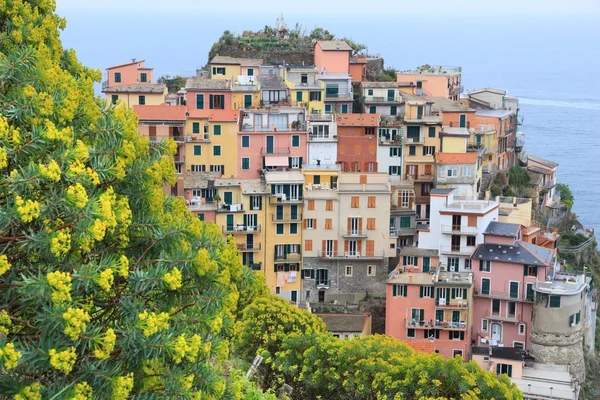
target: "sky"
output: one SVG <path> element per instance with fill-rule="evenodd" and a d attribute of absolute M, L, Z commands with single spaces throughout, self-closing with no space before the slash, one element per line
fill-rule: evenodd
<path fill-rule="evenodd" d="M 430 13 L 443 15 L 494 14 L 554 14 L 558 15 L 573 14 L 600 14 L 600 0 L 504 0 L 500 1 L 478 0 L 437 0 L 415 1 L 382 0 L 376 3 L 377 7 L 364 7 L 366 3 L 362 0 L 330 1 L 315 0 L 289 1 L 279 1 L 275 7 L 273 1 L 257 0 L 250 2 L 243 0 L 230 0 L 226 2 L 197 0 L 65 0 L 57 0 L 58 12 L 80 10 L 100 11 L 109 10 L 113 12 L 125 11 L 138 13 L 159 12 L 215 12 L 240 13 L 251 15 L 277 12 L 299 14 L 366 15 L 367 14 L 398 15 Z"/>

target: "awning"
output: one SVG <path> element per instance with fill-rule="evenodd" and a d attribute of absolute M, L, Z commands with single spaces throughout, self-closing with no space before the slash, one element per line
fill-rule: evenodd
<path fill-rule="evenodd" d="M 288 166 L 288 157 L 286 156 L 266 156 L 265 159 L 265 164 L 267 167 L 276 166 Z"/>

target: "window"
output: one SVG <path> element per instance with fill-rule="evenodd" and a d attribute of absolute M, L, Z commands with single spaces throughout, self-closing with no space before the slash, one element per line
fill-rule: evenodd
<path fill-rule="evenodd" d="M 192 172 L 205 172 L 206 170 L 206 166 L 204 165 L 200 165 L 192 164 L 190 167 Z"/>
<path fill-rule="evenodd" d="M 435 138 L 436 136 L 436 128 L 434 127 L 429 127 L 428 130 L 428 136 L 431 138 Z"/>
<path fill-rule="evenodd" d="M 407 329 L 407 337 L 410 338 L 414 338 L 416 337 L 415 333 L 415 329 L 409 329 L 411 328 Z"/>
<path fill-rule="evenodd" d="M 485 295 L 489 295 L 490 293 L 491 280 L 488 278 L 482 278 L 481 283 L 481 294 Z"/>
<path fill-rule="evenodd" d="M 343 114 L 347 114 L 349 111 L 348 105 L 346 104 L 342 104 L 341 109 L 341 113 Z"/>
<path fill-rule="evenodd" d="M 358 208 L 359 206 L 359 197 L 357 196 L 352 196 L 351 199 L 351 207 L 354 208 Z"/>
<path fill-rule="evenodd" d="M 324 112 L 327 114 L 330 114 L 332 109 L 332 108 L 331 104 L 327 104 L 326 103 L 325 108 Z"/>
<path fill-rule="evenodd" d="M 196 109 L 204 109 L 204 94 L 196 94 Z"/>
<path fill-rule="evenodd" d="M 368 265 L 367 268 L 367 276 L 376 276 L 376 266 L 374 265 Z"/>
<path fill-rule="evenodd" d="M 373 96 L 373 89 L 368 89 L 368 94 L 366 95 L 370 96 Z"/>
<path fill-rule="evenodd" d="M 203 132 L 204 134 L 208 134 L 209 132 L 209 124 L 207 123 L 206 122 L 203 126 Z"/>
<path fill-rule="evenodd" d="M 309 100 L 312 101 L 321 101 L 321 92 L 319 91 L 311 91 L 309 94 Z"/>
<path fill-rule="evenodd" d="M 457 356 L 463 357 L 461 356 L 463 356 L 463 352 L 462 350 L 454 349 L 452 355 L 453 353 L 453 358 Z"/>
<path fill-rule="evenodd" d="M 524 268 L 524 275 L 527 276 L 536 277 L 537 275 L 537 266 L 525 265 Z"/>
<path fill-rule="evenodd" d="M 375 172 L 376 170 L 376 163 L 374 162 L 368 162 L 367 165 L 367 172 Z"/>
<path fill-rule="evenodd" d="M 476 236 L 467 236 L 466 239 L 467 246 L 475 246 L 476 244 Z"/>
<path fill-rule="evenodd" d="M 463 171 L 462 172 L 463 176 L 471 176 L 471 167 L 463 167 Z"/>
<path fill-rule="evenodd" d="M 138 104 L 141 105 L 145 105 L 145 97 L 144 95 L 140 95 L 138 100 Z"/>
<path fill-rule="evenodd" d="M 523 342 L 517 341 L 513 341 L 513 346 L 515 349 L 519 349 L 524 350 L 525 348 L 525 343 Z"/>
<path fill-rule="evenodd" d="M 216 156 L 220 156 L 221 154 L 221 147 L 220 145 L 217 145 L 213 146 L 213 155 Z"/>
<path fill-rule="evenodd" d="M 351 266 L 345 266 L 345 276 L 350 277 L 353 275 L 353 267 Z"/>
<path fill-rule="evenodd" d="M 199 134 L 200 132 L 200 123 L 198 122 L 193 122 L 192 125 L 192 133 L 195 134 Z"/>
<path fill-rule="evenodd" d="M 303 100 L 303 95 L 302 91 L 297 91 L 296 94 L 296 101 L 298 102 L 302 102 Z"/>
<path fill-rule="evenodd" d="M 326 200 L 326 210 L 328 211 L 332 211 L 333 209 L 333 200 Z"/>
<path fill-rule="evenodd" d="M 416 146 L 411 146 L 413 145 L 409 146 L 409 156 L 415 156 L 416 154 Z"/>
<path fill-rule="evenodd" d="M 481 325 L 482 332 L 488 332 L 488 320 L 486 319 L 482 319 L 482 327 Z"/>
<path fill-rule="evenodd" d="M 314 229 L 315 221 L 314 219 L 305 219 L 304 221 L 304 225 L 305 229 Z"/>
<path fill-rule="evenodd" d="M 561 297 L 559 296 L 549 296 L 549 307 L 554 308 L 560 308 L 561 301 Z"/>
<path fill-rule="evenodd" d="M 292 147 L 300 147 L 300 136 L 298 135 L 292 135 Z"/>
<path fill-rule="evenodd" d="M 459 269 L 460 259 L 457 257 L 448 257 L 447 261 L 448 263 L 448 270 L 457 272 Z"/>
<path fill-rule="evenodd" d="M 263 197 L 254 195 L 255 196 L 250 196 L 251 211 L 252 210 L 261 210 L 262 208 L 262 198 Z"/>
<path fill-rule="evenodd" d="M 390 115 L 394 116 L 397 115 L 397 106 L 391 106 L 390 109 Z"/>
<path fill-rule="evenodd" d="M 390 147 L 389 152 L 390 157 L 401 157 L 401 148 L 399 147 Z"/>
<path fill-rule="evenodd" d="M 403 256 L 403 265 L 408 266 L 415 266 L 417 265 L 418 257 L 408 256 Z"/>
<path fill-rule="evenodd" d="M 528 301 L 532 301 L 534 300 L 533 283 L 526 283 L 526 300 Z"/>
<path fill-rule="evenodd" d="M 181 174 L 182 172 L 182 164 L 177 164 L 176 163 L 175 168 L 177 174 Z"/>
<path fill-rule="evenodd" d="M 335 85 L 326 85 L 325 92 L 325 97 L 328 98 L 335 98 L 339 97 L 339 87 L 336 83 Z"/>
<path fill-rule="evenodd" d="M 497 364 L 496 367 L 496 372 L 498 375 L 502 374 L 506 374 L 509 376 L 507 377 L 512 377 L 512 365 L 510 364 Z"/>
<path fill-rule="evenodd" d="M 209 108 L 212 109 L 225 109 L 225 96 L 223 95 L 209 95 Z"/>
<path fill-rule="evenodd" d="M 389 166 L 389 169 L 388 174 L 393 176 L 397 176 L 401 175 L 401 167 L 399 166 Z"/>
<path fill-rule="evenodd" d="M 519 324 L 518 329 L 518 334 L 521 335 L 525 335 L 525 331 L 526 325 L 524 324 Z"/>
<path fill-rule="evenodd" d="M 226 68 L 224 67 L 213 67 L 212 70 L 212 74 L 215 75 L 225 75 L 226 73 Z"/>
<path fill-rule="evenodd" d="M 430 257 L 423 257 L 422 260 L 422 271 L 425 272 L 429 272 L 430 268 Z"/>
<path fill-rule="evenodd" d="M 245 157 L 241 159 L 241 169 L 244 170 L 249 170 L 250 168 L 250 158 Z"/>
<path fill-rule="evenodd" d="M 480 260 L 479 263 L 479 270 L 485 272 L 490 272 L 491 270 L 491 261 L 487 260 Z"/>
<path fill-rule="evenodd" d="M 296 169 L 300 168 L 301 164 L 301 157 L 290 157 L 289 160 L 289 164 L 290 168 L 294 168 Z"/>
<path fill-rule="evenodd" d="M 119 99 L 118 95 L 112 95 L 111 97 L 111 101 L 113 105 L 116 105 L 118 100 L 119 100 Z"/>
<path fill-rule="evenodd" d="M 221 135 L 221 125 L 214 125 L 213 128 L 213 134 L 219 136 L 217 135 Z"/>
<path fill-rule="evenodd" d="M 368 199 L 368 208 L 376 208 L 376 197 L 374 196 L 369 196 Z"/>
<path fill-rule="evenodd" d="M 203 213 L 199 213 L 198 215 L 197 213 L 197 216 L 200 221 L 204 221 L 205 219 L 205 217 Z"/>
<path fill-rule="evenodd" d="M 332 229 L 332 219 L 328 218 L 326 219 L 325 220 L 325 229 Z"/>
<path fill-rule="evenodd" d="M 464 340 L 464 331 L 449 331 L 449 339 L 452 340 Z"/>
<path fill-rule="evenodd" d="M 279 235 L 283 235 L 284 233 L 284 224 L 277 224 L 276 227 L 276 234 Z"/>
<path fill-rule="evenodd" d="M 465 270 L 470 270 L 471 268 L 471 259 L 465 259 L 464 264 L 464 266 Z"/>
<path fill-rule="evenodd" d="M 295 235 L 298 234 L 298 224 L 296 223 L 291 223 L 290 226 L 289 231 L 291 235 Z"/>
<path fill-rule="evenodd" d="M 433 156 L 435 153 L 435 146 L 424 146 L 423 149 L 423 155 L 426 156 Z"/>
<path fill-rule="evenodd" d="M 201 145 L 194 145 L 193 150 L 194 148 L 194 155 L 196 156 L 200 156 L 201 154 Z"/>
<path fill-rule="evenodd" d="M 433 293 L 433 287 L 429 286 L 420 286 L 420 297 L 423 298 L 432 298 L 434 297 Z"/>
<path fill-rule="evenodd" d="M 395 297 L 407 297 L 407 285 L 401 285 L 393 284 L 392 287 L 392 296 Z"/>
<path fill-rule="evenodd" d="M 280 294 L 280 288 L 278 285 L 275 289 L 276 294 Z"/>
<path fill-rule="evenodd" d="M 580 323 L 580 312 L 577 312 L 577 313 L 570 316 L 569 321 L 569 326 L 573 327 L 574 326 Z"/>
<path fill-rule="evenodd" d="M 369 109 L 369 113 L 372 114 L 376 114 L 376 106 L 370 106 Z"/>
<path fill-rule="evenodd" d="M 457 169 L 455 168 L 449 168 L 447 171 L 447 176 L 450 177 L 456 177 L 457 175 Z"/>
<path fill-rule="evenodd" d="M 303 269 L 302 274 L 303 278 L 306 279 L 314 279 L 314 270 L 312 269 Z"/>
<path fill-rule="evenodd" d="M 512 281 L 510 282 L 509 283 L 509 294 L 510 298 L 518 298 L 519 296 L 519 282 Z"/>
<path fill-rule="evenodd" d="M 243 136 L 242 137 L 242 147 L 245 148 L 249 148 L 250 146 L 250 136 L 245 135 Z"/>
<path fill-rule="evenodd" d="M 145 83 L 147 82 L 147 73 L 141 73 L 140 76 L 140 82 Z"/>
<path fill-rule="evenodd" d="M 114 79 L 115 83 L 120 83 L 121 81 L 121 73 L 119 72 L 115 72 L 114 75 Z"/>

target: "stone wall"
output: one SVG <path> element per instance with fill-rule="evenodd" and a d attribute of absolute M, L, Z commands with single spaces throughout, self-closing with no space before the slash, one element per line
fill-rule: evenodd
<path fill-rule="evenodd" d="M 382 74 L 384 70 L 384 58 L 368 58 L 367 61 L 366 70 L 367 80 L 372 80 L 374 81 L 376 76 Z"/>
<path fill-rule="evenodd" d="M 285 51 L 267 50 L 269 51 L 249 50 L 244 51 L 242 48 L 228 47 L 223 47 L 219 49 L 218 55 L 223 56 L 246 58 L 252 58 L 263 59 L 263 63 L 267 64 L 272 63 L 280 63 L 284 60 L 287 65 L 304 65 L 309 66 L 314 65 L 314 51 Z"/>
<path fill-rule="evenodd" d="M 532 332 L 530 340 L 530 354 L 535 357 L 537 363 L 546 364 L 569 365 L 569 370 L 574 377 L 580 382 L 585 382 L 585 367 L 583 345 L 583 335 L 584 329 L 580 329 L 578 332 L 571 335 L 560 335 Z"/>

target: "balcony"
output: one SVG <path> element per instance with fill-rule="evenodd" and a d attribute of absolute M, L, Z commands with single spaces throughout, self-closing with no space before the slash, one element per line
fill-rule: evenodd
<path fill-rule="evenodd" d="M 467 300 L 455 300 L 454 303 L 450 302 L 448 302 L 448 300 L 444 298 L 440 298 L 436 299 L 436 308 L 451 309 L 467 309 L 469 308 L 469 304 Z"/>
<path fill-rule="evenodd" d="M 335 121 L 335 115 L 333 114 L 313 113 L 307 115 L 308 120 L 312 122 L 331 122 Z"/>
<path fill-rule="evenodd" d="M 262 263 L 252 263 L 248 265 L 247 266 L 247 267 L 254 271 L 260 271 L 262 266 Z"/>
<path fill-rule="evenodd" d="M 249 252 L 260 251 L 261 249 L 261 243 L 240 243 L 236 244 L 237 249 L 242 252 Z"/>
<path fill-rule="evenodd" d="M 382 136 L 379 137 L 379 144 L 382 145 L 401 145 L 402 143 L 402 137 L 398 135 L 399 136 L 390 137 L 390 138 Z"/>
<path fill-rule="evenodd" d="M 408 145 L 413 144 L 423 144 L 425 139 L 423 138 L 425 137 L 407 137 L 405 143 L 406 144 Z"/>
<path fill-rule="evenodd" d="M 308 142 L 337 142 L 338 139 L 337 135 L 332 135 L 322 136 L 311 134 L 308 137 Z"/>
<path fill-rule="evenodd" d="M 383 251 L 364 251 L 360 252 L 356 251 L 343 252 L 333 251 L 318 251 L 318 257 L 324 260 L 344 260 L 348 259 L 377 260 L 382 260 L 384 257 Z"/>
<path fill-rule="evenodd" d="M 517 323 L 521 321 L 521 314 L 505 315 L 501 315 L 501 313 L 488 312 L 485 318 L 490 320 L 497 321 L 508 322 Z"/>
<path fill-rule="evenodd" d="M 233 204 L 220 204 L 216 211 L 219 213 L 236 213 L 245 212 L 243 203 L 235 203 Z"/>
<path fill-rule="evenodd" d="M 452 255 L 465 256 L 471 256 L 475 249 L 475 246 L 440 246 L 440 250 L 442 254 Z"/>
<path fill-rule="evenodd" d="M 291 222 L 293 223 L 302 221 L 302 214 L 299 213 L 295 214 L 277 214 L 277 213 L 272 215 L 272 221 L 278 223 L 282 223 Z"/>
<path fill-rule="evenodd" d="M 109 87 L 109 83 L 108 80 L 104 80 L 103 82 L 102 80 L 102 90 L 104 90 Z"/>
<path fill-rule="evenodd" d="M 405 320 L 405 328 L 418 329 L 430 329 L 453 330 L 461 330 L 465 331 L 467 328 L 466 321 L 438 321 L 440 320 L 432 321 L 434 320 L 425 321 Z"/>
<path fill-rule="evenodd" d="M 419 118 L 413 119 L 409 117 L 407 119 L 406 115 L 404 119 L 405 123 L 414 124 L 439 124 L 442 122 L 440 117 L 435 115 L 430 115 L 428 116 L 424 115 Z"/>
<path fill-rule="evenodd" d="M 403 100 L 400 96 L 396 97 L 386 97 L 366 96 L 368 97 L 364 97 L 364 103 L 367 104 L 388 104 L 401 103 Z"/>
<path fill-rule="evenodd" d="M 176 164 L 179 163 L 184 163 L 185 161 L 185 155 L 181 155 L 177 154 L 173 156 L 174 161 Z"/>
<path fill-rule="evenodd" d="M 532 292 L 530 295 L 524 295 L 521 293 L 515 293 L 511 296 L 508 290 L 506 291 L 492 290 L 488 290 L 484 293 L 479 287 L 475 287 L 473 295 L 477 297 L 483 297 L 499 299 L 511 301 L 528 302 L 533 302 L 534 296 Z"/>
<path fill-rule="evenodd" d="M 478 231 L 477 227 L 464 226 L 460 225 L 442 225 L 442 233 L 446 234 L 457 235 L 477 235 Z"/>
<path fill-rule="evenodd" d="M 450 89 L 450 94 L 453 95 L 457 95 L 463 93 L 464 89 L 464 86 L 460 85 L 461 86 L 455 86 L 451 88 Z"/>
<path fill-rule="evenodd" d="M 402 228 L 395 227 L 391 227 L 390 229 L 390 233 L 389 233 L 391 238 L 396 238 L 402 236 L 410 236 L 414 235 L 416 227 L 400 227 Z"/>
<path fill-rule="evenodd" d="M 262 126 L 250 124 L 242 124 L 241 131 L 244 132 L 286 132 L 301 131 L 306 132 L 306 124 L 301 121 L 297 127 L 292 127 L 292 125 L 284 124 L 271 124 L 267 126 Z"/>
<path fill-rule="evenodd" d="M 290 197 L 285 194 L 281 193 L 279 194 L 274 194 L 270 196 L 269 200 L 270 204 L 274 205 L 293 204 L 302 204 L 303 202 L 303 197 L 299 195 L 300 196 Z"/>
<path fill-rule="evenodd" d="M 283 155 L 290 154 L 290 148 L 288 147 L 273 147 L 271 148 L 261 148 L 261 155 Z"/>
<path fill-rule="evenodd" d="M 153 135 L 151 136 L 146 136 L 150 142 L 152 142 L 156 143 L 165 141 L 169 140 L 173 140 L 178 143 L 183 143 L 185 138 L 184 136 L 180 135 Z"/>
<path fill-rule="evenodd" d="M 247 225 L 239 224 L 237 225 L 226 225 L 222 227 L 222 232 L 225 234 L 249 234 L 258 233 L 262 230 L 260 225 Z"/>
<path fill-rule="evenodd" d="M 206 143 L 210 143 L 210 136 L 207 132 L 203 134 L 191 134 L 185 135 L 185 141 L 187 142 Z"/>
<path fill-rule="evenodd" d="M 287 254 L 275 254 L 274 257 L 274 262 L 277 263 L 299 262 L 300 262 L 302 258 L 301 254 L 297 253 L 289 253 Z"/>
<path fill-rule="evenodd" d="M 496 129 L 494 124 L 480 124 L 468 129 L 472 132 L 477 135 L 489 134 L 493 133 L 497 130 Z"/>
<path fill-rule="evenodd" d="M 356 229 L 351 229 L 343 232 L 342 231 L 342 236 L 346 238 L 366 238 L 367 236 L 367 232 L 362 230 Z"/>

